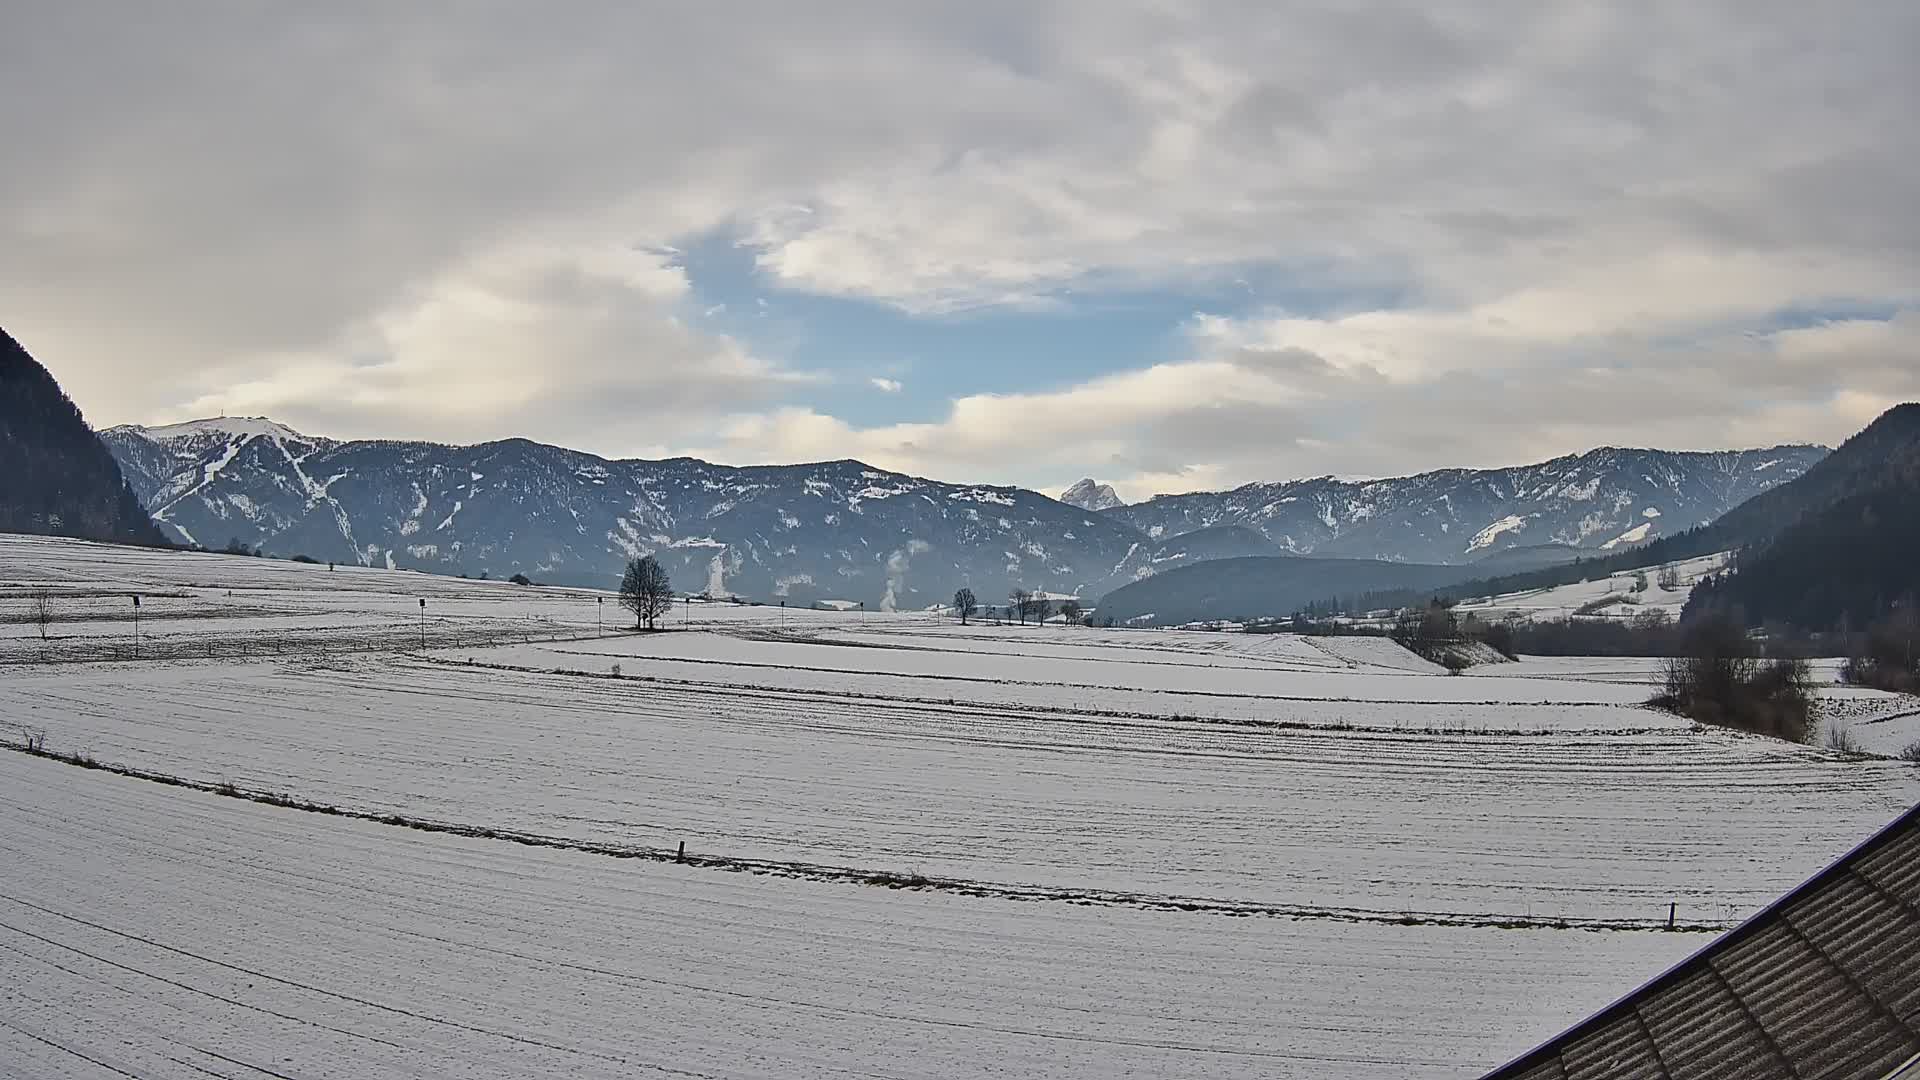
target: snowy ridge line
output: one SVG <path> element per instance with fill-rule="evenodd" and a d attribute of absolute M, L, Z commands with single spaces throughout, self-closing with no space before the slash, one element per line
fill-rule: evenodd
<path fill-rule="evenodd" d="M 1216 898 L 991 882 L 876 869 L 695 853 L 680 855 L 677 850 L 596 842 L 523 831 L 364 811 L 302 800 L 287 793 L 247 790 L 226 781 L 211 783 L 129 766 L 100 762 L 85 754 L 53 751 L 31 742 L 0 742 L 1 749 L 132 779 L 293 810 L 462 837 L 504 841 L 529 846 L 799 880 L 861 885 L 1012 901 L 1052 902 L 1234 917 L 1258 916 L 1408 926 L 1425 925 L 1493 929 L 1719 933 L 1733 924 L 1724 922 L 1679 922 L 1669 925 L 1665 920 L 1460 913 L 1248 902 Z"/>
<path fill-rule="evenodd" d="M 1224 691 L 1113 686 L 1055 681 L 980 678 L 975 676 L 816 667 L 728 659 L 724 660 L 678 656 L 656 658 L 643 656 L 633 659 L 725 667 L 808 672 L 1014 686 L 1025 686 L 1154 694 L 1175 694 L 1192 697 L 1300 703 L 1345 703 L 1349 704 L 1478 706 L 1506 708 L 1541 708 L 1600 707 L 1644 710 L 1645 704 L 1614 701 L 1546 700 L 1537 701 L 1404 699 L 1255 694 Z M 590 656 L 606 660 L 612 655 L 564 650 L 551 650 L 560 655 Z M 595 640 L 592 636 L 568 635 L 565 640 L 582 641 Z M 537 671 L 552 670 L 496 665 L 510 670 Z"/>
<path fill-rule="evenodd" d="M 414 658 L 440 666 L 643 683 L 748 694 L 757 697 L 889 702 L 978 712 L 988 708 L 994 714 L 1014 713 L 1057 718 L 1070 723 L 1110 719 L 1178 722 L 1229 727 L 1292 731 L 1392 735 L 1523 737 L 1615 737 L 1688 734 L 1704 729 L 1670 726 L 1605 728 L 1518 728 L 1389 726 L 1212 716 L 1178 713 L 1149 713 L 1064 706 L 969 702 L 961 700 L 820 689 L 702 681 L 664 676 L 621 674 L 566 668 L 545 668 L 421 655 Z M 1447 706 L 1497 703 L 1415 702 L 1378 702 L 1361 699 L 1307 698 L 1275 698 L 1269 700 L 1340 701 L 1363 704 L 1413 704 Z M 1620 703 L 1601 703 L 1613 708 L 1643 710 L 1649 706 Z M 1183 695 L 1194 692 L 1167 690 L 1153 692 Z M 1246 696 L 1260 701 L 1259 695 L 1208 695 L 1213 696 Z"/>

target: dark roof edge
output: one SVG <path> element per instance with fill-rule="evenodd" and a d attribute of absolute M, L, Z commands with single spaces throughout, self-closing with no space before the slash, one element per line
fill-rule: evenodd
<path fill-rule="evenodd" d="M 1854 847 L 1829 865 L 1740 924 L 1637 988 L 1519 1057 L 1485 1074 L 1481 1080 L 1495 1080 L 1523 1073 L 1558 1055 L 1564 1045 L 1578 1036 L 1611 1020 L 1638 1000 L 1658 991 L 1678 979 L 1698 963 L 1729 948 L 1760 930 L 1781 909 L 1815 891 L 1856 861 L 1869 855 L 1910 825 L 1920 824 L 1920 804 L 1916 804 L 1884 827 Z"/>
<path fill-rule="evenodd" d="M 1916 1054 L 1905 1062 L 1897 1066 L 1881 1080 L 1907 1080 L 1911 1078 L 1920 1077 L 1920 1054 Z"/>

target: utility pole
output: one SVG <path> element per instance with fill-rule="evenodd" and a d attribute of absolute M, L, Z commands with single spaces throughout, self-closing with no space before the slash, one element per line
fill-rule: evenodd
<path fill-rule="evenodd" d="M 596 636 L 603 636 L 603 624 L 604 596 L 596 597 Z"/>
<path fill-rule="evenodd" d="M 425 619 L 426 601 L 424 597 L 419 599 L 420 617 L 420 647 L 424 651 L 426 647 L 426 626 Z"/>
<path fill-rule="evenodd" d="M 134 638 L 134 659 L 139 659 L 140 643 L 139 621 L 141 602 L 140 597 L 137 593 L 132 595 Z"/>

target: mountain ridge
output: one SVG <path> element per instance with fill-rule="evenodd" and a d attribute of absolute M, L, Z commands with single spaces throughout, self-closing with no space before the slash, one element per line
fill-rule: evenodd
<path fill-rule="evenodd" d="M 573 584 L 609 585 L 626 557 L 653 552 L 667 564 L 676 588 L 800 602 L 830 598 L 919 607 L 941 602 L 962 584 L 995 599 L 1014 585 L 1094 598 L 1131 581 L 1199 560 L 1289 553 L 1264 531 L 1232 521 L 1194 522 L 1152 535 L 1128 522 L 1132 506 L 1093 512 L 1009 485 L 955 484 L 876 468 L 851 458 L 787 465 L 724 466 L 693 458 L 613 459 L 517 437 L 466 445 L 415 440 L 342 440 L 309 436 L 266 418 L 242 417 L 111 428 L 101 434 L 158 522 L 181 541 L 217 548 L 230 538 L 277 552 L 456 573 L 528 576 Z M 1526 530 L 1502 524 L 1535 508 L 1495 499 L 1479 520 L 1453 516 L 1488 536 L 1477 557 L 1526 545 Z M 1405 484 L 1428 502 L 1459 502 L 1457 485 L 1480 483 L 1485 473 L 1445 470 L 1382 483 Z M 1361 557 L 1416 562 L 1406 551 L 1382 550 Z"/>
<path fill-rule="evenodd" d="M 1757 493 L 1803 474 L 1830 451 L 1818 446 L 1785 444 L 1752 450 L 1690 451 L 1605 447 L 1528 464 L 1488 470 L 1445 469 L 1368 481 L 1341 480 L 1326 476 L 1279 482 L 1255 482 L 1225 491 L 1164 495 L 1104 512 L 1156 538 L 1207 525 L 1237 524 L 1258 530 L 1285 553 L 1437 564 L 1461 563 L 1500 548 L 1559 544 L 1592 551 L 1634 545 L 1708 522 Z"/>

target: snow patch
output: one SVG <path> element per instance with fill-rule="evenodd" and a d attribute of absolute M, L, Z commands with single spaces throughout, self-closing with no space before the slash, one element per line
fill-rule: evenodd
<path fill-rule="evenodd" d="M 1630 544 L 1642 542 L 1646 539 L 1652 528 L 1652 522 L 1643 522 L 1601 545 L 1602 549 L 1611 549 L 1622 544 Z"/>
<path fill-rule="evenodd" d="M 1474 535 L 1465 551 L 1471 552 L 1490 547 L 1502 534 L 1521 530 L 1525 527 L 1526 519 L 1518 515 L 1509 515 L 1484 528 Z"/>

